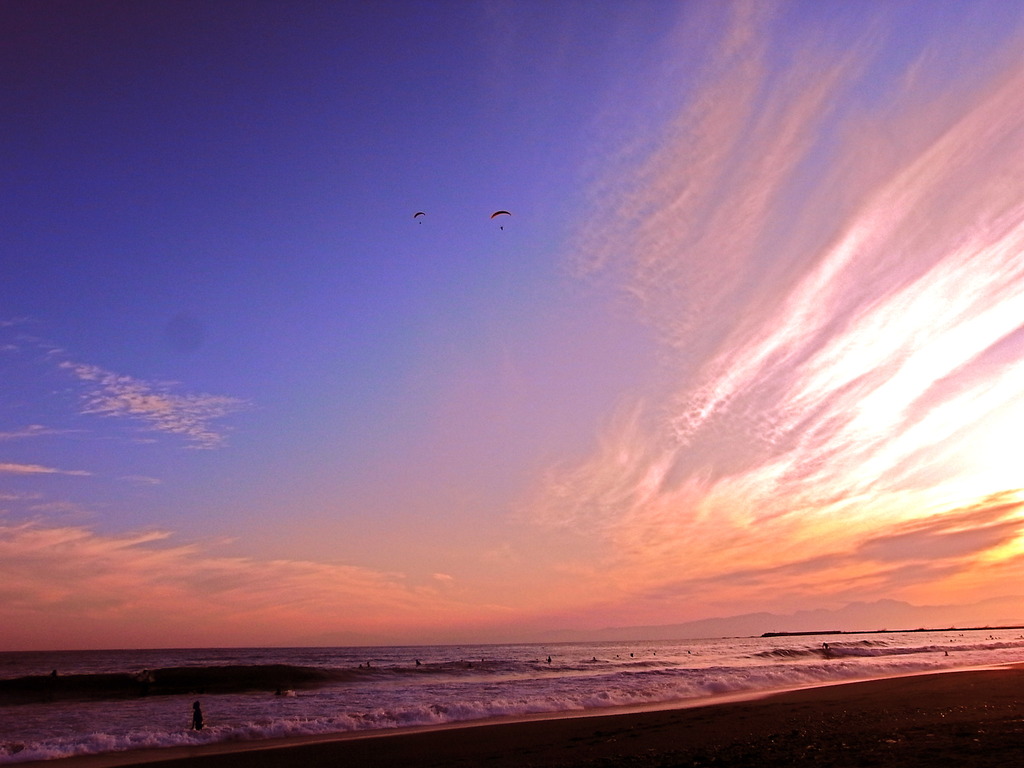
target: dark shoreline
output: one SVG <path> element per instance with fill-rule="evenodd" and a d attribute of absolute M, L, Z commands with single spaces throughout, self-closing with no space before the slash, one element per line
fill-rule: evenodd
<path fill-rule="evenodd" d="M 269 768 L 355 766 L 366 768 L 675 768 L 682 766 L 785 768 L 789 766 L 919 768 L 948 765 L 960 768 L 996 768 L 1024 764 L 1024 663 L 1010 667 L 956 671 L 830 685 L 776 694 L 757 699 L 677 709 L 471 725 L 354 737 L 285 739 L 268 742 L 236 742 L 68 758 L 27 764 L 57 768 L 108 768 L 157 764 L 163 768 Z"/>
<path fill-rule="evenodd" d="M 216 694 L 306 688 L 313 688 L 327 683 L 361 677 L 358 671 L 350 670 L 326 670 L 318 668 L 281 664 L 257 665 L 209 665 L 168 667 L 137 672 L 60 674 L 26 676 L 0 680 L 0 706 L 39 702 L 77 700 L 111 700 L 152 696 L 190 694 Z"/>

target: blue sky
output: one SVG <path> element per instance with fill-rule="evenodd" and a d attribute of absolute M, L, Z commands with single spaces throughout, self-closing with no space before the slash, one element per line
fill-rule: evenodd
<path fill-rule="evenodd" d="M 1017 268 L 1008 256 L 1021 205 L 1012 146 L 1021 129 L 1011 98 L 1022 19 L 1016 3 L 296 3 L 14 3 L 2 9 L 4 202 L 0 296 L 0 513 L 17 644 L 40 644 L 57 623 L 70 633 L 67 644 L 101 644 L 138 621 L 146 601 L 175 611 L 204 585 L 196 632 L 174 635 L 177 644 L 496 638 L 548 628 L 691 620 L 763 606 L 767 587 L 748 585 L 724 563 L 769 545 L 776 560 L 759 566 L 803 573 L 807 541 L 836 535 L 835 549 L 814 552 L 823 593 L 776 589 L 778 611 L 833 606 L 861 595 L 927 601 L 983 599 L 1020 561 L 1011 475 L 987 458 L 1019 415 L 1012 392 L 1018 377 Z M 935 579 L 871 578 L 878 535 L 935 531 L 936 518 L 979 545 L 952 564 L 948 546 L 936 547 Z M 139 570 L 153 559 L 194 575 L 179 594 Z M 77 589 L 46 579 L 55 556 L 73 573 L 108 574 Z M 932 359 L 940 348 L 956 360 L 945 368 Z"/>

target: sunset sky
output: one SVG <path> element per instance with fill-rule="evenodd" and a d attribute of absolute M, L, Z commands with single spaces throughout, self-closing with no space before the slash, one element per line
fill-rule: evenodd
<path fill-rule="evenodd" d="M 1006 2 L 643 2 L 71 2 L 10 0 L 0 11 L 0 649 L 451 642 L 519 640 L 554 630 L 676 623 L 760 611 L 786 613 L 886 599 L 931 606 L 1019 596 L 1019 613 L 990 619 L 1024 621 L 1024 4 Z"/>

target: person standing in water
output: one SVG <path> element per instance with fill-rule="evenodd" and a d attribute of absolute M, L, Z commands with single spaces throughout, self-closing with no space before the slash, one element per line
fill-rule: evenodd
<path fill-rule="evenodd" d="M 201 731 L 203 728 L 203 715 L 199 701 L 195 701 L 193 704 L 192 725 L 192 730 Z"/>

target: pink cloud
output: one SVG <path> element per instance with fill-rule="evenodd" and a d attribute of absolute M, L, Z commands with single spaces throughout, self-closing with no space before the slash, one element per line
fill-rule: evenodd
<path fill-rule="evenodd" d="M 20 429 L 10 431 L 0 432 L 0 441 L 19 440 L 57 434 L 65 434 L 67 430 L 59 430 L 46 427 L 42 425 L 33 424 Z"/>
<path fill-rule="evenodd" d="M 82 470 L 65 470 L 34 464 L 10 463 L 0 463 L 0 473 L 33 475 L 38 474 L 56 474 L 74 476 L 90 476 L 92 473 Z"/>

